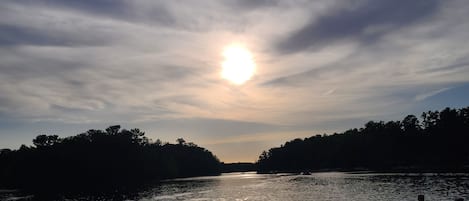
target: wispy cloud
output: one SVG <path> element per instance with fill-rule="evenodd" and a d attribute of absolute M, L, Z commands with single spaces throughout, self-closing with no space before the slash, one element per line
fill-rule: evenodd
<path fill-rule="evenodd" d="M 418 101 L 422 101 L 426 99 L 441 93 L 450 89 L 452 88 L 443 88 L 441 89 L 440 89 L 424 93 L 419 94 L 415 96 L 415 100 Z"/>
<path fill-rule="evenodd" d="M 422 18 L 430 16 L 436 12 L 441 2 L 437 0 L 419 0 L 413 1 L 397 0 L 393 1 L 385 0 L 362 0 L 360 1 L 350 1 L 342 2 L 320 16 L 314 16 L 307 24 L 279 43 L 278 48 L 281 52 L 293 52 L 306 50 L 312 48 L 318 48 L 344 39 L 355 40 L 359 40 L 363 42 L 375 41 L 383 35 L 393 31 L 398 31 L 400 28 L 411 25 Z"/>

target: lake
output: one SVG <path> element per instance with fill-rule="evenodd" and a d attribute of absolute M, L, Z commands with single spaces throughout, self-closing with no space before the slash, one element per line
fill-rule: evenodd
<path fill-rule="evenodd" d="M 371 200 L 375 201 L 402 200 L 417 200 L 418 194 L 424 194 L 426 199 L 438 201 L 453 200 L 459 196 L 469 201 L 469 174 L 444 173 L 440 174 L 432 173 L 419 174 L 407 173 L 390 173 L 386 174 L 378 173 L 352 173 L 328 172 L 326 173 L 314 173 L 310 175 L 275 174 L 237 173 L 227 173 L 220 176 L 187 178 L 164 181 L 158 185 L 127 195 L 106 195 L 71 198 L 70 200 L 113 200 L 117 199 L 128 200 L 153 201 L 191 200 L 196 201 L 213 200 L 222 201 L 226 200 L 241 201 L 257 200 L 264 201 L 303 201 L 307 200 L 318 201 L 356 201 Z"/>

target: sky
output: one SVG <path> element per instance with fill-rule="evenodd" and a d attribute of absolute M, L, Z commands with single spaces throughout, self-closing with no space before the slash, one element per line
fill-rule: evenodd
<path fill-rule="evenodd" d="M 296 138 L 302 138 L 318 134 L 340 132 L 360 126 L 370 120 L 400 120 L 408 114 L 420 115 L 424 111 L 442 109 L 446 107 L 461 108 L 469 105 L 469 5 L 467 0 L 225 0 L 190 1 L 124 0 L 1 0 L 0 5 L 0 147 L 17 149 L 21 144 L 30 145 L 33 138 L 40 134 L 56 134 L 62 137 L 78 134 L 90 129 L 101 129 L 118 124 L 125 128 L 141 128 L 149 138 L 172 142 L 181 137 L 208 149 L 224 162 L 255 161 L 262 151 Z M 237 45 L 248 49 L 255 63 L 255 74 L 242 84 L 232 83 L 221 76 L 224 49 L 231 45 Z"/>

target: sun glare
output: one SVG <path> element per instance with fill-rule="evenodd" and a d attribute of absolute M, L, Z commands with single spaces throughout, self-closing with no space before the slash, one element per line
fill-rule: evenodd
<path fill-rule="evenodd" d="M 254 75 L 256 66 L 252 56 L 248 49 L 238 45 L 233 45 L 226 48 L 223 52 L 224 60 L 222 64 L 222 70 L 221 74 L 222 78 L 228 80 L 233 83 L 239 85 L 243 84 L 247 81 Z"/>

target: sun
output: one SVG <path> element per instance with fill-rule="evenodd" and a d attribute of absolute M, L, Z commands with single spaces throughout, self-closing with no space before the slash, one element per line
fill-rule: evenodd
<path fill-rule="evenodd" d="M 239 85 L 243 84 L 251 78 L 254 74 L 256 69 L 256 65 L 252 56 L 249 50 L 242 46 L 238 45 L 232 45 L 224 48 L 223 54 L 224 60 L 222 64 L 222 70 L 221 74 L 222 78 L 228 80 L 233 83 Z"/>

